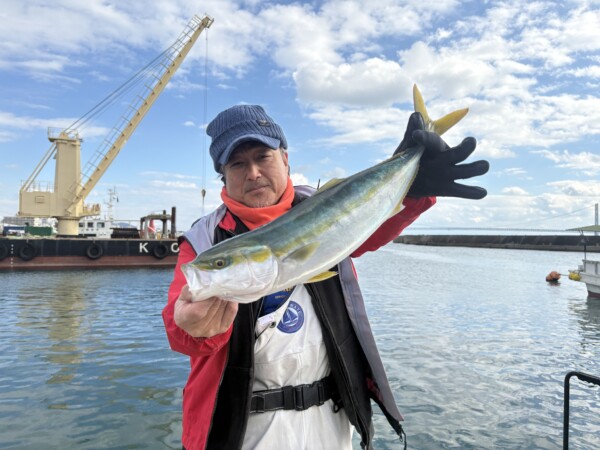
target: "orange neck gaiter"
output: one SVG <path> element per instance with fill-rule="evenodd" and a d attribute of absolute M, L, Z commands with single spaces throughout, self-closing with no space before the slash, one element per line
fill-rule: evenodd
<path fill-rule="evenodd" d="M 251 230 L 268 223 L 280 216 L 291 209 L 295 191 L 291 179 L 288 177 L 286 189 L 277 204 L 271 206 L 258 208 L 251 208 L 235 200 L 231 199 L 228 195 L 225 187 L 222 188 L 221 197 L 224 203 L 231 212 L 235 215 Z"/>

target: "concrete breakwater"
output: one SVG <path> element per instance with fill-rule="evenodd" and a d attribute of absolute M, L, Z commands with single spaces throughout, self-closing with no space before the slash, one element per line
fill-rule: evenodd
<path fill-rule="evenodd" d="M 419 245 L 442 246 L 478 247 L 487 248 L 521 249 L 536 250 L 563 251 L 584 251 L 584 245 L 582 241 L 582 236 L 576 235 L 401 235 L 393 241 L 396 243 Z M 600 252 L 600 236 L 585 236 L 585 250 L 588 252 Z"/>

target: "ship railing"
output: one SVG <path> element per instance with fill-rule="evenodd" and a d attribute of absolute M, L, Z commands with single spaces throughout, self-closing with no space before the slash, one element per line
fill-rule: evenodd
<path fill-rule="evenodd" d="M 48 181 L 35 181 L 30 184 L 25 192 L 54 192 L 55 188 L 55 183 Z M 26 185 L 27 181 L 21 180 L 21 186 L 22 188 Z"/>
<path fill-rule="evenodd" d="M 47 131 L 48 133 L 48 140 L 53 141 L 58 139 L 79 140 L 79 134 L 77 130 L 71 130 L 53 127 L 49 127 Z"/>

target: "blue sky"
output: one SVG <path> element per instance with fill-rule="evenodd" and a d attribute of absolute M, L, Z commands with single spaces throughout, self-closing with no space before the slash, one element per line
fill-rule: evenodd
<path fill-rule="evenodd" d="M 594 204 L 600 202 L 600 1 L 395 1 L 389 0 L 285 2 L 212 0 L 208 1 L 161 0 L 120 2 L 96 0 L 0 1 L 0 217 L 17 213 L 19 189 L 48 149 L 47 127 L 68 127 L 171 44 L 194 14 L 214 17 L 212 28 L 203 33 L 176 75 L 90 195 L 87 203 L 105 203 L 112 187 L 119 193 L 115 216 L 135 220 L 149 212 L 177 206 L 179 229 L 187 229 L 195 218 L 219 205 L 221 184 L 207 155 L 210 141 L 204 134 L 205 124 L 223 109 L 238 103 L 261 104 L 284 129 L 288 138 L 293 180 L 310 184 L 350 175 L 389 156 L 401 140 L 412 105 L 412 85 L 418 84 L 433 119 L 464 106 L 471 110 L 465 119 L 443 137 L 452 146 L 467 136 L 477 137 L 478 147 L 471 159 L 488 158 L 492 169 L 476 183 L 488 188 L 489 196 L 479 201 L 443 198 L 414 225 L 421 227 L 495 227 L 563 229 L 594 222 Z M 113 112 L 97 119 L 82 133 L 82 166 L 86 163 L 130 100 L 124 99 Z M 42 180 L 53 180 L 52 160 Z M 208 192 L 202 203 L 201 188 Z"/>

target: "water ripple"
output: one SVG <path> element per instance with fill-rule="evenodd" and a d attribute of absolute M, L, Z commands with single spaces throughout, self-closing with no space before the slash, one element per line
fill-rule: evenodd
<path fill-rule="evenodd" d="M 588 298 L 583 284 L 565 280 L 553 287 L 543 281 L 550 270 L 562 272 L 577 265 L 582 255 L 574 253 L 424 247 L 392 245 L 355 261 L 376 339 L 400 409 L 411 449 L 561 449 L 564 375 L 573 369 L 600 375 L 600 303 Z M 160 315 L 172 275 L 171 270 L 94 271 L 0 274 L 0 313 L 3 318 L 0 340 L 0 449 L 68 448 L 91 449 L 180 448 L 182 390 L 188 370 L 188 359 L 169 350 Z M 600 449 L 600 402 L 598 389 L 576 381 L 571 386 L 570 440 L 575 449 Z M 376 449 L 398 449 L 398 439 L 375 406 Z"/>

